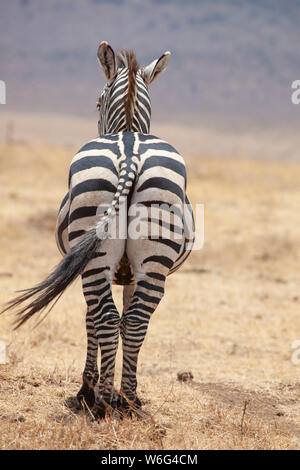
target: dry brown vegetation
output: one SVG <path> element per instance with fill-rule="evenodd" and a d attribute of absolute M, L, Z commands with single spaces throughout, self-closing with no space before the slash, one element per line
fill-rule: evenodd
<path fill-rule="evenodd" d="M 151 321 L 139 362 L 139 394 L 150 417 L 144 420 L 111 417 L 99 423 L 91 423 L 87 415 L 73 412 L 64 402 L 78 391 L 85 358 L 85 305 L 79 281 L 71 287 L 45 321 L 34 330 L 30 324 L 13 333 L 10 326 L 12 318 L 8 315 L 0 317 L 0 339 L 7 342 L 8 363 L 0 366 L 0 449 L 294 449 L 300 446 L 300 366 L 292 363 L 292 342 L 300 338 L 299 315 L 300 164 L 200 158 L 188 160 L 189 178 L 188 191 L 193 203 L 205 203 L 205 243 L 203 249 L 193 253 L 182 269 L 168 279 L 165 297 Z M 66 189 L 68 166 L 73 153 L 70 149 L 29 145 L 10 144 L 0 146 L 1 236 L 0 280 L 1 290 L 0 301 L 1 305 L 14 295 L 14 291 L 31 286 L 43 278 L 60 259 L 54 240 L 54 229 L 57 210 Z M 193 372 L 193 380 L 181 383 L 176 378 L 180 370 Z M 121 303 L 121 289 L 115 288 L 117 305 Z M 120 360 L 118 356 L 117 382 L 119 380 Z"/>

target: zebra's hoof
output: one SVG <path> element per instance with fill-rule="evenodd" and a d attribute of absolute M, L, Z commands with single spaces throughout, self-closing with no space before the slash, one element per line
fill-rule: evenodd
<path fill-rule="evenodd" d="M 77 395 L 77 399 L 83 408 L 84 407 L 86 406 L 91 409 L 94 405 L 95 401 L 95 394 L 93 389 L 89 387 L 86 383 L 84 383 Z"/>
<path fill-rule="evenodd" d="M 119 395 L 118 405 L 117 407 L 120 412 L 124 415 L 132 416 L 141 408 L 142 404 L 139 398 L 136 396 L 131 400 L 124 395 Z"/>
<path fill-rule="evenodd" d="M 94 405 L 92 410 L 92 414 L 93 414 L 95 420 L 100 420 L 105 418 L 106 413 L 106 409 L 105 405 L 101 405 L 103 404 L 99 405 Z"/>
<path fill-rule="evenodd" d="M 70 396 L 64 401 L 64 405 L 70 410 L 74 413 L 77 413 L 81 411 L 82 407 L 79 402 L 77 397 L 75 396 Z"/>

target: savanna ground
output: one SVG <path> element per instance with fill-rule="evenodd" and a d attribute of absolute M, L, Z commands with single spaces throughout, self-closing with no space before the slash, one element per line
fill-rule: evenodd
<path fill-rule="evenodd" d="M 7 364 L 0 366 L 0 449 L 297 449 L 300 443 L 300 366 L 292 362 L 292 343 L 300 338 L 299 304 L 300 216 L 300 164 L 293 163 L 241 161 L 227 159 L 211 159 L 204 156 L 188 160 L 188 192 L 193 204 L 205 203 L 205 242 L 202 250 L 193 252 L 181 270 L 168 278 L 165 296 L 152 319 L 140 356 L 138 374 L 138 391 L 150 418 L 144 420 L 110 417 L 98 423 L 91 423 L 87 415 L 75 412 L 66 406 L 66 400 L 78 392 L 85 359 L 85 305 L 79 280 L 70 288 L 43 323 L 34 329 L 34 322 L 15 332 L 11 328 L 12 317 L 7 315 L 0 318 L 0 339 L 7 343 Z M 54 239 L 56 213 L 66 190 L 68 166 L 74 152 L 69 149 L 49 146 L 11 143 L 0 147 L 1 245 L 0 269 L 1 305 L 13 296 L 16 290 L 29 287 L 41 280 L 60 259 Z M 194 375 L 191 382 L 182 383 L 177 380 L 178 371 L 190 371 Z M 115 288 L 116 304 L 121 305 L 121 288 Z M 116 381 L 120 379 L 120 353 Z"/>

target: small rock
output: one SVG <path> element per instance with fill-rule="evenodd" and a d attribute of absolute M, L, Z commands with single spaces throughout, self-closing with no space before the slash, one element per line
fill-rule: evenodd
<path fill-rule="evenodd" d="M 13 275 L 13 273 L 9 272 L 0 272 L 0 277 L 12 277 Z"/>
<path fill-rule="evenodd" d="M 17 413 L 13 420 L 15 422 L 25 422 L 25 418 L 22 414 L 18 413 Z"/>
<path fill-rule="evenodd" d="M 177 373 L 177 380 L 181 382 L 191 382 L 193 379 L 194 378 L 192 372 L 190 371 L 181 371 Z"/>
<path fill-rule="evenodd" d="M 0 419 L 6 420 L 10 422 L 23 422 L 25 421 L 25 417 L 20 413 L 18 412 L 16 413 L 0 415 Z"/>

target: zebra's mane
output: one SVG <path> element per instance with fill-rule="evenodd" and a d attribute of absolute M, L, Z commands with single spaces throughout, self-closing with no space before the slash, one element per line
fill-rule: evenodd
<path fill-rule="evenodd" d="M 128 131 L 132 130 L 132 125 L 136 95 L 136 91 L 137 87 L 136 82 L 136 75 L 139 68 L 136 58 L 135 53 L 131 50 L 121 50 L 117 56 L 117 61 L 119 67 L 128 69 L 128 91 L 125 97 L 125 109 L 126 123 L 126 127 Z"/>
<path fill-rule="evenodd" d="M 120 68 L 126 67 L 132 73 L 136 74 L 139 68 L 136 58 L 135 53 L 131 50 L 122 50 L 118 53 L 117 57 L 117 61 L 118 67 L 122 67 Z"/>

